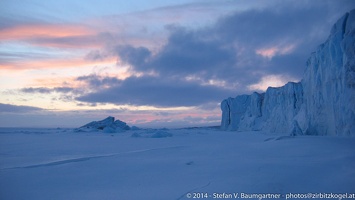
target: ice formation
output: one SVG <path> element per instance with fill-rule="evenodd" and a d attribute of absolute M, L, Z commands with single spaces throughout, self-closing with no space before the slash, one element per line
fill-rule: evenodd
<path fill-rule="evenodd" d="M 308 135 L 355 135 L 355 10 L 352 10 L 337 21 L 337 23 L 332 27 L 330 35 L 324 44 L 319 46 L 315 52 L 313 52 L 307 62 L 307 66 L 302 80 L 298 83 L 290 83 L 278 88 L 269 87 L 265 93 L 260 94 L 256 92 L 250 95 L 241 95 L 234 98 L 229 98 L 221 102 L 222 117 L 221 128 L 224 130 L 236 130 L 240 131 L 253 130 L 265 130 L 278 133 L 289 133 L 293 135 L 307 134 Z"/>
<path fill-rule="evenodd" d="M 131 129 L 130 128 L 125 122 L 118 120 L 115 121 L 115 118 L 110 116 L 100 121 L 94 121 L 87 124 L 75 130 L 80 131 L 93 131 L 102 130 L 103 132 L 110 133 L 121 132 L 127 130 Z"/>

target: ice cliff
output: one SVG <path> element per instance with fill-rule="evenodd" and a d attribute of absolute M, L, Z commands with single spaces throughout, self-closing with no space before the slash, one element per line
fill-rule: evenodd
<path fill-rule="evenodd" d="M 250 95 L 241 95 L 234 98 L 230 98 L 223 100 L 221 104 L 222 116 L 221 128 L 225 130 L 236 130 L 240 131 L 255 130 L 265 130 L 278 133 L 289 133 L 293 135 L 305 134 L 310 135 L 355 135 L 355 10 L 352 10 L 337 21 L 337 23 L 332 27 L 330 35 L 324 44 L 319 46 L 315 52 L 308 58 L 306 69 L 302 80 L 298 83 L 290 83 L 278 88 L 269 87 L 265 93 L 260 94 L 256 92 Z"/>

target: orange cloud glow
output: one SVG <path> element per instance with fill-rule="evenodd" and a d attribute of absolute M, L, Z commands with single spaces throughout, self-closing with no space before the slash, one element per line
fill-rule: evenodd
<path fill-rule="evenodd" d="M 0 35 L 0 41 L 25 41 L 33 45 L 40 46 L 48 47 L 67 48 L 95 48 L 102 47 L 103 45 L 102 41 L 100 41 L 95 30 L 90 28 L 86 26 L 74 24 L 31 24 L 27 25 L 21 25 L 8 28 L 1 30 Z"/>
<path fill-rule="evenodd" d="M 269 59 L 273 57 L 274 55 L 275 57 L 275 55 L 278 50 L 276 47 L 271 47 L 273 48 L 263 49 L 258 49 L 256 52 L 257 54 L 262 56 L 265 57 L 269 58 Z"/>
<path fill-rule="evenodd" d="M 3 29 L 0 33 L 0 40 L 10 40 L 27 39 L 39 37 L 60 37 L 77 36 L 90 35 L 94 34 L 94 31 L 86 27 L 78 25 L 74 25 L 52 24 L 34 24 L 32 25 L 23 25 L 12 27 L 5 29 Z"/>
<path fill-rule="evenodd" d="M 117 59 L 112 57 L 111 58 L 107 58 L 104 60 L 99 60 L 95 61 L 82 59 L 81 58 L 67 59 L 49 59 L 45 60 L 23 61 L 19 61 L 8 63 L 0 64 L 0 69 L 15 70 L 37 69 L 46 69 L 61 68 L 82 67 L 92 66 L 99 65 L 115 65 L 117 61 Z"/>

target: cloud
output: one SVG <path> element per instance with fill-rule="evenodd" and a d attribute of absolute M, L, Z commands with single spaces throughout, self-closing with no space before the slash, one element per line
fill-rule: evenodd
<path fill-rule="evenodd" d="M 125 62 L 131 65 L 135 70 L 140 72 L 153 71 L 162 76 L 189 76 L 194 75 L 205 81 L 212 79 L 225 80 L 230 83 L 237 82 L 242 85 L 255 83 L 260 80 L 262 74 L 275 74 L 276 69 L 277 73 L 288 74 L 290 69 L 297 65 L 298 69 L 292 69 L 292 75 L 298 78 L 302 76 L 304 63 L 308 56 L 322 40 L 326 38 L 326 34 L 319 33 L 319 29 L 329 29 L 322 19 L 327 18 L 326 6 L 311 5 L 311 8 L 299 7 L 294 8 L 284 5 L 276 10 L 269 8 L 258 10 L 250 10 L 231 14 L 220 19 L 213 26 L 193 30 L 177 26 L 169 26 L 170 34 L 165 45 L 156 54 L 144 47 L 120 46 L 116 49 L 119 57 Z M 291 54 L 300 55 L 285 65 L 281 66 L 279 61 Z M 259 73 L 259 77 L 254 76 Z"/>
<path fill-rule="evenodd" d="M 194 122 L 218 124 L 220 114 L 219 103 L 222 99 L 255 90 L 264 90 L 267 86 L 275 84 L 279 85 L 290 80 L 299 80 L 302 76 L 307 58 L 314 49 L 325 40 L 333 23 L 348 10 L 355 7 L 354 0 L 275 1 L 248 1 L 212 0 L 176 4 L 157 8 L 149 2 L 149 8 L 143 6 L 139 12 L 121 12 L 123 8 L 106 4 L 102 12 L 92 13 L 91 5 L 86 5 L 88 9 L 73 13 L 73 7 L 63 6 L 59 9 L 65 11 L 66 15 L 58 16 L 50 4 L 43 5 L 39 12 L 34 9 L 28 10 L 28 6 L 38 8 L 39 4 L 19 7 L 15 2 L 10 9 L 7 5 L 0 8 L 9 12 L 0 12 L 0 69 L 6 77 L 3 81 L 8 82 L 4 87 L 22 88 L 20 92 L 14 89 L 15 94 L 1 97 L 14 100 L 27 99 L 26 105 L 43 102 L 42 108 L 62 108 L 61 113 L 52 110 L 36 111 L 41 108 L 4 104 L 0 104 L 1 124 L 6 125 L 21 120 L 29 125 L 33 125 L 34 121 L 41 124 L 56 124 L 60 121 L 70 124 L 80 123 L 74 126 L 79 126 L 87 122 L 105 117 L 111 113 L 117 114 L 118 118 L 131 123 L 150 123 L 159 126 L 163 123 L 185 126 Z M 120 106 L 129 110 L 102 110 L 108 108 L 119 108 Z M 5 113 L 1 110 L 7 110 L 16 113 Z M 27 114 L 19 114 L 21 110 Z M 109 6 L 110 14 L 106 11 Z M 102 70 L 107 67 L 111 69 Z"/>
<path fill-rule="evenodd" d="M 278 81 L 285 82 L 285 78 L 298 81 L 302 76 L 306 61 L 309 55 L 328 35 L 334 16 L 343 14 L 349 6 L 354 5 L 351 1 L 327 1 L 323 5 L 316 1 L 304 3 L 272 1 L 269 6 L 266 2 L 260 7 L 237 9 L 233 12 L 216 19 L 213 24 L 196 26 L 194 29 L 177 24 L 160 24 L 155 33 L 148 24 L 138 30 L 134 23 L 129 23 L 129 16 L 139 16 L 162 17 L 159 13 L 155 15 L 150 11 L 125 16 L 126 21 L 117 23 L 120 29 L 125 22 L 130 27 L 120 33 L 115 26 L 111 31 L 99 33 L 84 26 L 77 27 L 69 25 L 64 26 L 56 33 L 57 27 L 50 25 L 39 25 L 38 29 L 29 34 L 30 29 L 25 26 L 5 27 L 0 39 L 11 40 L 11 33 L 17 30 L 24 30 L 23 33 L 17 33 L 12 37 L 42 45 L 49 45 L 61 47 L 69 45 L 81 47 L 89 46 L 97 42 L 103 45 L 106 43 L 106 49 L 89 49 L 82 59 L 70 60 L 66 61 L 61 59 L 54 60 L 38 59 L 37 62 L 19 63 L 15 67 L 40 68 L 74 66 L 86 66 L 90 63 L 102 65 L 115 63 L 119 66 L 128 66 L 126 76 L 120 77 L 116 74 L 78 76 L 75 80 L 83 89 L 80 93 L 75 90 L 58 90 L 58 88 L 24 88 L 22 92 L 33 93 L 72 93 L 74 99 L 82 103 L 89 103 L 95 105 L 99 103 L 111 103 L 119 105 L 151 106 L 160 107 L 195 106 L 200 108 L 217 106 L 218 102 L 227 97 L 243 93 L 248 93 L 252 90 L 262 90 Z M 161 32 L 161 27 L 165 27 L 163 38 L 159 38 L 158 45 L 153 47 L 144 43 L 137 45 L 140 38 L 146 40 L 142 35 L 154 36 Z M 163 13 L 180 10 L 184 7 L 193 10 L 194 6 L 200 8 L 201 4 L 190 4 L 183 6 L 161 8 L 155 11 Z M 132 30 L 137 32 L 137 38 L 123 42 L 127 37 L 134 38 L 131 34 Z M 115 21 L 111 19 L 110 23 L 101 26 L 105 30 Z M 202 5 L 203 9 L 211 9 Z M 94 23 L 93 27 L 101 27 Z M 151 39 L 151 44 L 156 40 Z M 160 46 L 162 41 L 166 42 Z M 3 55 L 8 57 L 12 55 Z"/>
<path fill-rule="evenodd" d="M 106 59 L 106 58 L 110 56 L 108 55 L 107 54 L 107 53 L 99 51 L 100 50 L 94 50 L 90 51 L 85 57 L 85 60 L 94 61 L 102 61 Z"/>
<path fill-rule="evenodd" d="M 95 89 L 105 84 L 105 88 L 98 89 L 77 98 L 77 101 L 90 102 L 138 105 L 148 105 L 161 107 L 211 105 L 226 97 L 249 92 L 253 90 L 264 90 L 268 86 L 278 86 L 288 81 L 301 80 L 307 58 L 316 47 L 327 38 L 332 22 L 323 19 L 330 19 L 341 12 L 332 10 L 332 5 L 338 5 L 338 8 L 347 9 L 330 0 L 325 4 L 319 4 L 315 2 L 310 2 L 306 4 L 290 3 L 282 3 L 272 6 L 259 9 L 237 11 L 221 18 L 212 25 L 195 29 L 191 29 L 177 25 L 165 26 L 170 33 L 164 45 L 157 51 L 144 46 L 120 45 L 112 49 L 118 56 L 119 64 L 131 65 L 131 70 L 137 74 L 123 80 L 110 79 L 104 84 L 104 79 L 96 77 L 87 80 Z"/>
<path fill-rule="evenodd" d="M 132 46 L 128 45 L 123 45 L 121 46 L 117 46 L 116 49 L 117 53 L 118 53 L 120 58 L 122 61 L 122 62 L 130 64 L 136 67 L 145 67 L 143 66 L 146 61 L 146 59 L 150 57 L 151 53 L 148 49 L 144 47 L 140 47 L 136 48 Z"/>
<path fill-rule="evenodd" d="M 76 80 L 82 82 L 83 82 L 93 89 L 96 90 L 104 88 L 115 87 L 113 86 L 120 85 L 122 82 L 123 81 L 115 77 L 100 76 L 96 74 L 92 74 L 90 75 L 77 77 Z"/>
<path fill-rule="evenodd" d="M 276 55 L 283 55 L 288 54 L 292 52 L 295 46 L 291 44 L 284 47 L 280 47 L 276 46 L 265 48 L 258 49 L 256 50 L 256 54 L 260 55 L 269 59 L 271 59 Z"/>
<path fill-rule="evenodd" d="M 32 20 L 28 21 L 24 19 L 21 22 L 10 20 L 11 22 L 1 27 L 0 23 L 0 41 L 4 43 L 12 43 L 21 44 L 25 48 L 31 46 L 32 49 L 37 48 L 42 48 L 46 47 L 51 48 L 68 49 L 66 48 L 77 49 L 100 48 L 104 47 L 106 42 L 109 38 L 106 33 L 101 30 L 89 25 L 85 23 L 55 22 L 47 22 L 40 20 Z"/>
<path fill-rule="evenodd" d="M 0 113 L 26 113 L 36 111 L 40 111 L 44 109 L 42 109 L 37 107 L 29 106 L 21 106 L 17 105 L 7 104 L 0 103 Z"/>
<path fill-rule="evenodd" d="M 90 102 L 122 104 L 137 105 L 147 105 L 160 107 L 195 106 L 212 101 L 218 101 L 228 94 L 230 90 L 224 90 L 215 86 L 203 86 L 195 82 L 187 82 L 177 79 L 174 80 L 167 78 L 148 76 L 144 76 L 140 77 L 130 77 L 120 82 L 120 84 L 104 89 L 103 89 L 78 97 L 77 101 Z M 97 82 L 90 80 L 95 86 L 100 80 Z"/>
<path fill-rule="evenodd" d="M 217 40 L 209 39 L 204 36 L 181 27 L 175 27 L 169 37 L 167 42 L 158 53 L 153 55 L 147 48 L 142 47 L 136 48 L 131 46 L 117 47 L 117 52 L 120 58 L 125 62 L 132 65 L 134 69 L 141 72 L 150 71 L 154 71 L 163 76 L 184 76 L 204 73 L 203 74 L 207 77 L 211 78 L 216 71 L 233 66 L 235 62 L 234 49 L 230 49 L 229 47 L 225 47 Z"/>
<path fill-rule="evenodd" d="M 49 47 L 54 48 L 52 47 L 59 48 L 76 48 L 74 49 L 98 48 L 104 46 L 104 41 L 103 41 L 96 35 L 85 35 L 81 36 L 75 36 L 55 37 L 44 37 L 46 36 L 30 38 L 26 40 L 25 41 L 34 45 L 39 46 Z"/>
<path fill-rule="evenodd" d="M 38 93 L 47 94 L 55 92 L 60 93 L 66 93 L 73 92 L 74 90 L 73 88 L 67 87 L 56 87 L 52 88 L 40 87 L 37 88 L 29 87 L 27 88 L 23 88 L 19 91 L 26 93 Z"/>

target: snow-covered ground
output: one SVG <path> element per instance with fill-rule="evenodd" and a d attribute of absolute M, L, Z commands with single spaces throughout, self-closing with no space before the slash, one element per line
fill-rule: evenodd
<path fill-rule="evenodd" d="M 256 194 L 275 193 L 284 198 L 290 193 L 355 193 L 355 137 L 305 136 L 293 137 L 267 134 L 260 132 L 233 132 L 221 131 L 216 128 L 206 128 L 147 130 L 132 130 L 121 133 L 76 132 L 68 129 L 9 129 L 1 128 L 0 133 L 0 200 L 17 199 L 35 200 L 106 199 L 174 199 L 187 199 L 191 197 L 214 199 L 236 193 L 241 197 L 241 193 Z"/>

